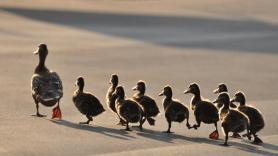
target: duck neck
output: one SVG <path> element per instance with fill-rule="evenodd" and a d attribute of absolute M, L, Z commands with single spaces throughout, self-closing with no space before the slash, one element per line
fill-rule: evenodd
<path fill-rule="evenodd" d="M 118 85 L 118 83 L 112 83 L 112 87 L 114 91 Z"/>
<path fill-rule="evenodd" d="M 240 103 L 240 106 L 245 106 L 246 102 L 245 97 L 242 97 L 239 103 Z"/>
<path fill-rule="evenodd" d="M 196 93 L 195 92 L 193 99 L 192 100 L 193 105 L 194 104 L 200 101 L 201 101 L 201 99 L 200 92 Z"/>
<path fill-rule="evenodd" d="M 138 95 L 139 96 L 143 96 L 145 93 L 145 89 L 142 89 L 138 90 L 137 96 Z"/>
<path fill-rule="evenodd" d="M 171 100 L 172 102 L 172 96 L 169 97 L 168 95 L 164 100 L 163 104 L 164 110 L 169 106 L 170 102 Z"/>
<path fill-rule="evenodd" d="M 44 56 L 40 55 L 39 58 L 39 62 L 35 70 L 35 73 L 47 72 L 48 70 L 45 65 L 46 56 Z"/>
<path fill-rule="evenodd" d="M 81 94 L 82 93 L 84 89 L 84 85 L 80 85 L 78 90 Z"/>

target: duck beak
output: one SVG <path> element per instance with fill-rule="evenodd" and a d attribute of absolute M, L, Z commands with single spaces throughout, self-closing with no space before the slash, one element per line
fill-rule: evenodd
<path fill-rule="evenodd" d="M 184 90 L 184 94 L 186 94 L 190 93 L 190 89 L 189 89 L 185 91 Z"/>
<path fill-rule="evenodd" d="M 236 102 L 236 99 L 234 98 L 229 101 L 231 102 Z"/>
<path fill-rule="evenodd" d="M 137 86 L 136 86 L 131 89 L 135 91 L 137 90 Z"/>
<path fill-rule="evenodd" d="M 162 92 L 157 96 L 163 96 L 164 94 L 164 92 Z"/>
<path fill-rule="evenodd" d="M 215 89 L 213 92 L 214 94 L 218 94 L 219 92 L 219 88 Z"/>
<path fill-rule="evenodd" d="M 39 48 L 36 48 L 38 49 L 34 51 L 33 54 L 36 55 L 39 53 Z"/>

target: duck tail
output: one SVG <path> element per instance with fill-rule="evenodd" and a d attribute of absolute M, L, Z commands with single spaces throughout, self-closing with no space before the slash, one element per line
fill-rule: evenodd
<path fill-rule="evenodd" d="M 156 125 L 155 124 L 155 119 L 151 118 L 147 118 L 148 123 L 152 126 Z"/>

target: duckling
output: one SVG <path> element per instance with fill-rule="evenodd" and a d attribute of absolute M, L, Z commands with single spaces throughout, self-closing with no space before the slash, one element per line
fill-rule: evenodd
<path fill-rule="evenodd" d="M 208 101 L 203 100 L 200 94 L 200 90 L 198 84 L 196 83 L 191 83 L 189 87 L 184 93 L 185 94 L 186 94 L 190 93 L 194 95 L 192 98 L 191 103 L 191 108 L 194 112 L 195 117 L 196 121 L 197 124 L 195 124 L 190 128 L 194 128 L 195 130 L 200 127 L 201 123 L 202 122 L 208 124 L 214 124 L 216 129 L 216 130 L 209 135 L 209 138 L 214 139 L 218 139 L 219 137 L 219 135 L 217 127 L 217 123 L 219 120 L 218 110 L 214 104 Z"/>
<path fill-rule="evenodd" d="M 253 143 L 255 144 L 259 144 L 264 142 L 255 134 L 258 132 L 263 129 L 265 125 L 263 116 L 261 112 L 257 109 L 251 106 L 247 106 L 246 103 L 246 101 L 244 93 L 239 91 L 239 92 L 236 93 L 234 97 L 231 101 L 234 102 L 239 102 L 240 105 L 239 105 L 237 109 L 241 112 L 248 116 L 248 117 L 250 121 L 250 128 L 256 136 Z M 242 136 L 246 136 L 246 133 L 245 135 Z"/>
<path fill-rule="evenodd" d="M 132 88 L 135 92 L 137 90 L 138 92 L 133 95 L 133 100 L 134 100 L 142 106 L 144 114 L 143 123 L 143 125 L 146 119 L 150 125 L 155 125 L 155 120 L 151 117 L 156 117 L 159 113 L 160 112 L 158 107 L 154 99 L 146 95 L 145 94 L 146 86 L 144 81 L 140 80 L 141 81 L 138 81 L 136 86 Z"/>
<path fill-rule="evenodd" d="M 110 110 L 118 115 L 119 120 L 118 126 L 119 125 L 125 125 L 124 119 L 123 121 L 117 113 L 115 105 L 115 102 L 117 97 L 114 93 L 116 88 L 118 85 L 119 80 L 118 75 L 114 74 L 112 74 L 109 84 L 111 84 L 111 85 L 108 90 L 106 96 L 106 100 L 108 108 L 110 108 Z"/>
<path fill-rule="evenodd" d="M 89 124 L 92 120 L 93 122 L 93 117 L 94 117 L 100 114 L 105 111 L 105 110 L 100 102 L 95 96 L 88 92 L 85 92 L 83 91 L 85 83 L 83 77 L 78 77 L 76 83 L 74 84 L 78 86 L 78 88 L 74 93 L 72 98 L 74 103 L 76 107 L 82 114 L 86 115 L 86 116 L 88 120 L 85 122 L 80 122 L 80 124 Z"/>
<path fill-rule="evenodd" d="M 226 146 L 228 146 L 228 142 L 227 144 L 228 138 L 228 134 L 229 132 L 238 133 L 242 132 L 245 130 L 247 130 L 248 137 L 249 141 L 251 139 L 250 132 L 255 138 L 255 136 L 251 129 L 250 130 L 250 125 L 249 118 L 244 114 L 237 110 L 229 108 L 230 100 L 228 93 L 224 92 L 225 93 L 221 93 L 218 97 L 213 103 L 221 103 L 224 105 L 220 110 L 220 116 L 221 125 L 223 129 L 223 132 L 225 136 L 225 141 L 223 145 Z"/>
<path fill-rule="evenodd" d="M 159 95 L 160 96 L 165 96 L 165 98 L 163 101 L 163 105 L 165 113 L 165 117 L 168 123 L 168 127 L 167 131 L 164 132 L 169 133 L 173 133 L 170 131 L 172 122 L 178 122 L 180 123 L 187 119 L 187 121 L 186 125 L 188 129 L 190 129 L 189 118 L 189 111 L 187 107 L 178 101 L 173 99 L 172 98 L 172 94 L 173 96 L 172 90 L 170 86 L 165 86 L 163 90 Z"/>
<path fill-rule="evenodd" d="M 39 62 L 35 69 L 34 73 L 31 79 L 31 86 L 32 96 L 34 100 L 36 107 L 36 114 L 32 116 L 42 117 L 46 116 L 39 113 L 39 103 L 45 106 L 50 107 L 54 106 L 57 102 L 58 103 L 56 107 L 53 109 L 52 118 L 52 119 L 56 118 L 60 119 L 62 118 L 62 114 L 59 106 L 60 100 L 63 96 L 63 89 L 62 82 L 59 76 L 56 72 L 49 70 L 45 65 L 46 58 L 48 54 L 47 44 L 39 44 L 38 49 L 34 52 L 32 52 L 36 55 L 39 55 Z"/>
<path fill-rule="evenodd" d="M 123 87 L 121 86 L 117 86 L 114 94 L 117 98 L 115 102 L 115 106 L 117 113 L 120 117 L 121 119 L 125 121 L 126 125 L 126 131 L 131 131 L 131 129 L 129 127 L 129 123 L 135 123 L 139 122 L 139 127 L 142 132 L 143 128 L 142 126 L 143 122 L 143 108 L 136 102 L 130 99 L 126 99 L 125 96 L 125 92 Z"/>
<path fill-rule="evenodd" d="M 228 92 L 228 89 L 226 84 L 222 83 L 220 83 L 217 88 L 212 92 L 215 94 L 220 94 L 218 93 Z M 235 103 L 230 102 L 230 107 L 233 108 L 237 108 L 237 105 L 233 104 Z M 223 105 L 218 103 L 217 106 L 218 109 L 220 109 Z"/>

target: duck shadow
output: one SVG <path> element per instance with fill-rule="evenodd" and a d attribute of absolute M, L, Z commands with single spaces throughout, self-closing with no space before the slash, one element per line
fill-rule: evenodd
<path fill-rule="evenodd" d="M 224 139 L 212 140 L 208 138 L 190 137 L 184 136 L 186 135 L 181 135 L 173 133 L 169 134 L 158 131 L 146 129 L 145 128 L 143 132 L 139 131 L 138 131 L 137 135 L 151 139 L 162 141 L 169 143 L 173 143 L 173 140 L 182 140 L 190 142 L 208 144 L 216 146 L 220 146 L 224 143 Z M 266 143 L 263 143 L 262 146 L 256 145 L 251 144 L 251 142 L 246 140 L 243 140 L 242 138 L 241 142 L 237 142 L 234 140 L 229 140 L 229 146 L 226 148 L 233 148 L 237 149 L 250 153 L 258 154 L 263 155 L 277 155 L 277 154 L 272 152 L 260 149 L 259 147 L 262 147 L 268 149 L 277 151 L 278 150 L 278 146 Z"/>
<path fill-rule="evenodd" d="M 278 146 L 267 143 L 263 143 L 262 145 L 254 145 L 254 144 L 252 145 L 250 141 L 246 140 L 243 140 L 242 138 L 241 142 L 235 142 L 231 141 L 230 143 L 231 147 L 247 152 L 252 153 L 263 155 L 269 155 L 267 156 L 273 155 L 277 156 L 277 153 L 270 152 L 270 151 L 263 150 L 259 147 L 262 147 L 267 149 L 276 150 L 277 152 L 277 147 Z M 248 145 L 249 143 L 251 145 Z M 246 144 L 247 142 L 248 144 Z M 242 142 L 244 143 L 241 143 Z"/>
<path fill-rule="evenodd" d="M 191 137 L 187 137 L 187 136 L 174 133 L 165 133 L 161 131 L 157 131 L 148 129 L 144 129 L 141 133 L 141 131 L 138 131 L 137 135 L 151 139 L 157 140 L 159 141 L 163 141 L 169 143 L 175 143 L 172 141 L 177 140 L 182 140 L 190 142 L 201 143 L 205 143 L 214 145 L 218 145 L 220 143 L 221 139 L 217 140 L 212 140 L 208 138 Z"/>
<path fill-rule="evenodd" d="M 128 135 L 127 131 L 115 129 L 100 126 L 90 125 L 83 125 L 76 123 L 71 122 L 66 120 L 49 120 L 52 122 L 55 124 L 56 124 L 67 127 L 81 130 L 93 132 L 98 133 L 111 137 L 118 139 L 127 140 L 131 140 L 129 139 L 135 138 L 135 137 Z"/>

